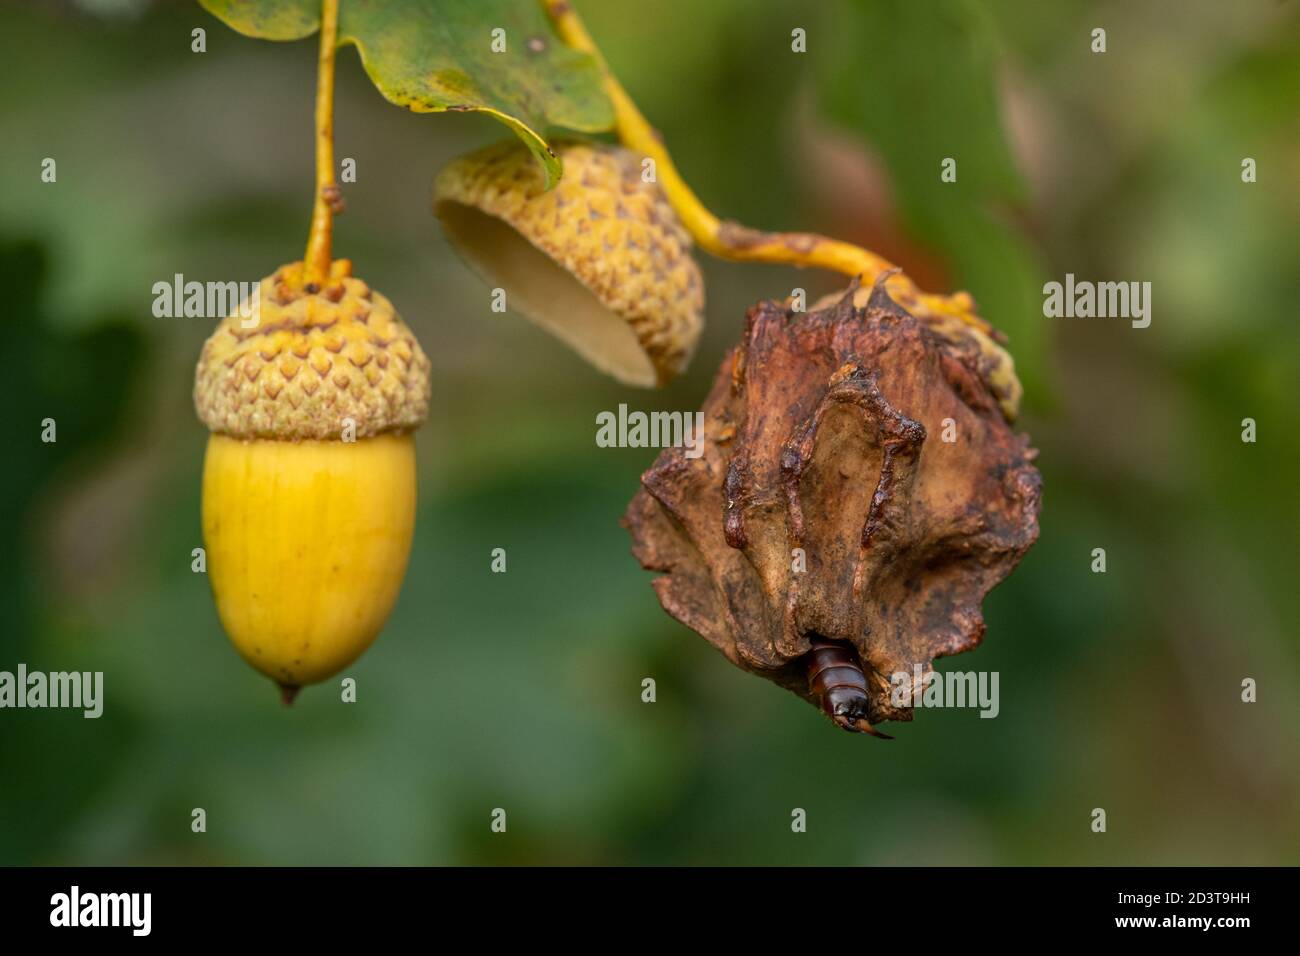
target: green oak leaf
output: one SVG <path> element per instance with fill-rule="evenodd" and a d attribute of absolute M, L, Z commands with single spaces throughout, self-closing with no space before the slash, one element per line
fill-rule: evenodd
<path fill-rule="evenodd" d="M 517 133 L 543 165 L 549 188 L 559 181 L 562 165 L 540 132 L 550 125 L 585 132 L 607 131 L 613 125 L 613 109 L 602 87 L 599 68 L 594 59 L 563 44 L 536 0 L 339 0 L 339 46 L 356 45 L 371 81 L 389 101 L 416 112 L 479 111 L 494 116 Z M 241 34 L 269 40 L 296 40 L 315 34 L 320 22 L 320 0 L 199 0 L 203 7 Z M 493 52 L 493 38 L 504 39 L 505 51 Z"/>

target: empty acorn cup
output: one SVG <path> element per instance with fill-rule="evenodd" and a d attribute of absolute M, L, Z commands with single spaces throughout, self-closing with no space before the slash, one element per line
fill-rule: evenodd
<path fill-rule="evenodd" d="M 702 330 L 704 297 L 702 276 L 691 254 L 692 240 L 656 183 L 645 181 L 641 156 L 618 146 L 573 141 L 553 143 L 565 169 L 560 183 L 547 192 L 541 170 L 529 151 L 517 141 L 499 143 L 451 162 L 436 178 L 433 205 L 449 239 L 469 264 L 491 284 L 506 290 L 508 305 L 563 341 L 595 366 L 625 384 L 647 387 L 663 385 L 687 366 Z"/>

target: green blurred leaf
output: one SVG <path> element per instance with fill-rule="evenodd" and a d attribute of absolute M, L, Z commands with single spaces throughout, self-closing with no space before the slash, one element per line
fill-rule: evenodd
<path fill-rule="evenodd" d="M 320 22 L 320 3 L 312 0 L 199 0 L 202 6 L 237 31 L 251 37 L 280 41 L 301 39 L 316 33 Z"/>
<path fill-rule="evenodd" d="M 550 125 L 585 132 L 601 132 L 613 126 L 612 108 L 602 88 L 598 66 L 590 56 L 570 49 L 559 40 L 539 4 L 531 0 L 386 0 L 382 2 L 340 0 L 339 45 L 355 44 L 371 80 L 388 101 L 416 112 L 481 111 L 508 125 L 528 146 L 546 171 L 548 188 L 559 181 L 562 166 L 541 133 Z M 319 28 L 320 3 L 313 0 L 199 0 L 204 7 L 241 34 L 271 40 L 292 40 L 310 36 Z M 493 52 L 493 41 L 495 30 L 504 31 L 505 50 Z"/>
<path fill-rule="evenodd" d="M 0 630 L 0 660 L 13 658 L 5 652 L 28 637 L 26 589 L 34 576 L 15 542 L 23 542 L 30 508 L 61 470 L 86 461 L 111 443 L 126 407 L 129 387 L 145 363 L 146 338 L 119 315 L 96 315 L 92 327 L 76 334 L 52 331 L 45 300 L 48 275 L 48 253 L 41 243 L 0 234 L 0 286 L 6 290 L 7 308 L 0 315 L 0 337 L 4 340 L 10 393 L 1 439 L 7 449 L 21 449 L 0 473 L 0 541 L 7 543 L 0 551 L 0 606 L 5 607 L 11 626 Z M 54 421 L 56 440 L 46 443 L 41 438 L 46 419 Z"/>
<path fill-rule="evenodd" d="M 1017 199 L 1022 195 L 1020 178 L 1003 134 L 997 86 L 997 45 L 992 23 L 971 0 L 943 0 L 922 4 L 898 0 L 842 0 L 836 22 L 839 28 L 825 41 L 831 44 L 826 105 L 832 115 L 862 132 L 885 157 L 898 183 L 909 193 L 951 199 L 951 191 L 939 179 L 940 162 L 945 156 L 957 158 L 962 194 Z"/>
<path fill-rule="evenodd" d="M 1040 399 L 1043 368 L 1042 280 L 1034 253 L 1004 214 L 1006 207 L 1024 199 L 1025 191 L 1002 126 L 998 80 L 999 54 L 996 30 L 984 10 L 971 0 L 939 0 L 923 4 L 898 0 L 839 0 L 826 20 L 836 27 L 826 32 L 827 55 L 822 58 L 823 105 L 830 117 L 863 135 L 886 163 L 896 190 L 896 200 L 908 225 L 921 239 L 943 252 L 961 284 L 975 295 L 983 316 L 1009 335 L 1018 373 L 1031 400 Z M 941 162 L 949 156 L 957 161 L 957 182 L 947 184 L 940 179 Z"/>

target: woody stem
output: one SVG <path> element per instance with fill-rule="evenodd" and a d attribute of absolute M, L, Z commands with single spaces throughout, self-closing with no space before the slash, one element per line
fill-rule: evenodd
<path fill-rule="evenodd" d="M 330 196 L 334 189 L 333 112 L 335 63 L 339 0 L 322 0 L 317 92 L 315 113 L 316 165 L 316 187 L 312 218 L 304 262 L 304 282 L 318 284 L 328 278 L 332 259 L 332 221 L 333 209 Z"/>
<path fill-rule="evenodd" d="M 768 232 L 721 220 L 707 209 L 679 173 L 659 133 L 642 114 L 613 73 L 569 0 L 540 0 L 563 42 L 594 57 L 601 72 L 604 89 L 614 108 L 615 129 L 622 144 L 654 161 L 657 179 L 666 197 L 699 247 L 724 259 L 817 267 L 861 278 L 867 287 L 896 267 L 881 257 L 856 245 L 813 233 Z M 955 317 L 988 333 L 992 328 L 977 315 L 974 302 L 966 292 L 945 296 L 922 292 L 900 270 L 885 280 L 890 292 L 914 314 L 924 318 Z"/>

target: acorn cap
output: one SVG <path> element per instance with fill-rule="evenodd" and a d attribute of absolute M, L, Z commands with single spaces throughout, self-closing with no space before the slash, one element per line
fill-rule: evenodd
<path fill-rule="evenodd" d="M 642 157 L 619 147 L 596 143 L 558 142 L 553 144 L 565 166 L 558 186 L 546 192 L 542 172 L 528 150 L 516 140 L 491 146 L 452 162 L 440 172 L 435 184 L 434 211 L 463 257 L 490 283 L 506 289 L 510 306 L 563 341 L 594 365 L 624 383 L 639 386 L 663 385 L 686 367 L 703 326 L 703 280 L 691 253 L 691 239 L 657 185 L 642 181 Z"/>
<path fill-rule="evenodd" d="M 414 430 L 426 419 L 430 390 L 430 363 L 413 335 L 386 298 L 352 275 L 349 260 L 334 260 L 329 278 L 319 286 L 304 283 L 302 262 L 287 264 L 259 284 L 252 310 L 247 302 L 220 323 L 203 348 L 196 371 L 194 398 L 199 417 L 212 431 L 243 439 L 318 440 L 337 439 L 344 434 L 346 420 L 352 419 L 356 438 Z"/>
<path fill-rule="evenodd" d="M 945 315 L 918 308 L 913 314 L 928 328 L 947 344 L 949 348 L 975 369 L 984 384 L 997 401 L 1004 418 L 1013 423 L 1018 416 L 1023 390 L 1015 371 L 1013 356 L 993 337 L 999 334 L 988 325 L 988 332 L 955 315 Z M 855 308 L 866 308 L 874 288 L 860 284 L 854 292 L 853 304 Z M 827 294 L 812 305 L 810 311 L 818 311 L 832 306 L 845 296 L 843 291 Z M 906 296 L 899 295 L 890 287 L 887 293 L 906 309 L 911 303 Z"/>

